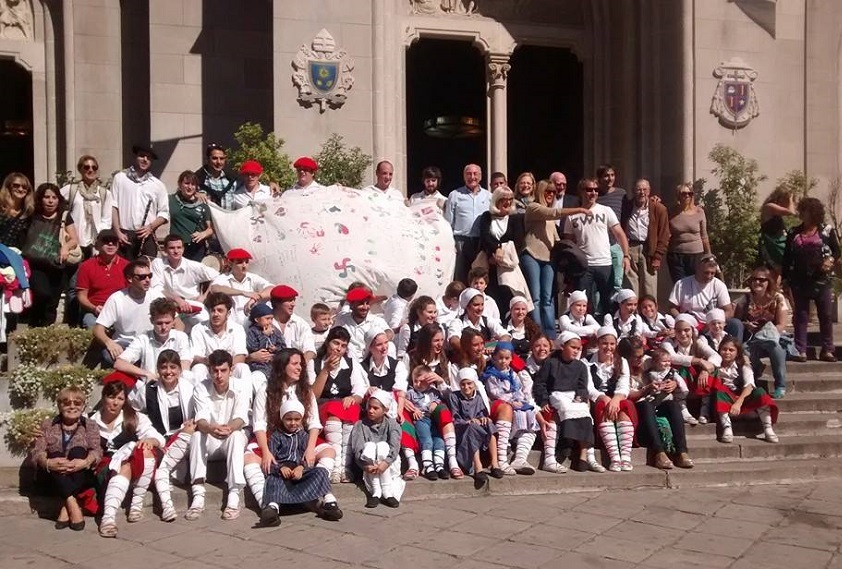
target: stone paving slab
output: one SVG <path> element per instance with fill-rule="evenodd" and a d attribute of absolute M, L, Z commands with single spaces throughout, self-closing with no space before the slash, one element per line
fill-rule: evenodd
<path fill-rule="evenodd" d="M 120 518 L 118 539 L 100 539 L 92 519 L 83 532 L 55 531 L 50 520 L 23 513 L 9 500 L 0 501 L 0 566 L 4 569 L 102 569 L 102 558 L 119 559 L 119 569 L 148 569 L 151 563 L 189 569 L 263 569 L 280 564 L 306 569 L 428 567 L 555 569 L 559 567 L 586 568 L 687 568 L 842 569 L 842 479 L 804 484 L 711 488 L 605 490 L 585 493 L 518 496 L 495 496 L 404 502 L 399 509 L 364 509 L 361 498 L 342 503 L 346 516 L 336 523 L 325 522 L 308 513 L 286 515 L 280 528 L 256 529 L 257 514 L 246 510 L 238 520 L 227 522 L 209 510 L 197 524 L 180 519 L 167 525 L 150 516 L 134 525 Z"/>

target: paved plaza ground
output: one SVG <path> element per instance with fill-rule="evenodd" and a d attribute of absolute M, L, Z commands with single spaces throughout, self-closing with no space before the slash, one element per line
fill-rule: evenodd
<path fill-rule="evenodd" d="M 396 511 L 383 507 L 367 511 L 360 502 L 343 504 L 346 515 L 339 523 L 327 523 L 306 514 L 285 517 L 281 528 L 251 529 L 257 515 L 247 511 L 238 521 L 224 522 L 209 511 L 201 521 L 189 523 L 181 519 L 170 525 L 151 518 L 130 526 L 121 520 L 118 539 L 100 539 L 92 522 L 80 533 L 53 530 L 51 522 L 23 512 L 19 500 L 0 501 L 0 566 L 4 569 L 41 569 L 92 568 L 146 569 L 150 567 L 262 569 L 281 566 L 305 569 L 367 567 L 388 569 L 401 566 L 414 569 L 533 568 L 685 568 L 842 569 L 842 480 L 809 484 L 675 490 L 634 490 L 552 495 L 504 496 L 404 502 Z"/>

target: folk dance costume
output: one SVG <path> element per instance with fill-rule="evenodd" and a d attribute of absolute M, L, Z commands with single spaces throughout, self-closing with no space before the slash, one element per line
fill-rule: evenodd
<path fill-rule="evenodd" d="M 589 396 L 594 405 L 594 416 L 601 439 L 610 459 L 609 471 L 632 471 L 631 454 L 637 420 L 637 413 L 634 405 L 628 398 L 630 391 L 629 363 L 623 358 L 618 372 L 613 364 L 603 364 L 598 361 L 598 354 L 594 354 L 589 361 L 592 382 L 589 388 Z M 626 397 L 619 401 L 619 410 L 630 419 L 613 421 L 606 418 L 607 403 L 601 396 L 613 397 L 619 395 Z"/>
<path fill-rule="evenodd" d="M 203 513 L 205 505 L 205 482 L 208 460 L 212 458 L 224 458 L 226 462 L 226 479 L 228 494 L 225 511 L 223 515 L 224 519 L 235 519 L 240 513 L 240 493 L 246 484 L 244 473 L 244 454 L 247 440 L 246 435 L 242 428 L 232 431 L 224 440 L 198 430 L 191 437 L 190 450 L 190 470 L 192 502 L 185 516 L 187 520 L 195 520 Z M 250 399 L 250 394 L 237 391 L 229 381 L 228 389 L 223 393 L 218 393 L 212 381 L 208 379 L 198 384 L 194 390 L 193 401 L 197 426 L 202 420 L 210 426 L 225 425 L 237 420 L 246 426 L 249 421 L 248 415 Z"/>
<path fill-rule="evenodd" d="M 542 432 L 543 442 L 543 456 L 540 469 L 548 472 L 557 473 L 562 473 L 567 472 L 567 468 L 558 462 L 556 455 L 558 439 L 557 424 L 555 420 L 547 420 Z M 519 373 L 520 379 L 524 386 L 524 390 L 532 397 L 534 379 L 541 366 L 530 354 L 526 361 L 526 368 Z"/>
<path fill-rule="evenodd" d="M 613 327 L 616 331 L 618 339 L 630 337 L 637 337 L 644 338 L 644 330 L 645 326 L 642 319 L 638 314 L 632 313 L 627 319 L 623 320 L 618 310 L 614 315 L 606 314 L 603 321 L 603 326 Z"/>
<path fill-rule="evenodd" d="M 527 462 L 528 454 L 534 444 L 539 426 L 537 421 L 535 408 L 517 375 L 512 370 L 500 371 L 492 365 L 485 369 L 482 378 L 492 402 L 492 411 L 503 402 L 511 404 L 513 409 L 513 424 L 507 421 L 495 421 L 498 435 L 497 448 L 500 467 L 507 475 L 510 471 L 523 474 L 533 474 L 536 470 Z M 517 439 L 514 461 L 509 465 L 508 456 L 509 439 Z M 516 402 L 520 404 L 520 408 L 515 407 Z M 498 349 L 505 343 L 498 344 Z"/>
<path fill-rule="evenodd" d="M 144 457 L 143 451 L 136 446 L 139 440 L 152 439 L 160 443 L 156 453 L 160 459 L 160 450 L 165 444 L 163 436 L 157 432 L 146 415 L 137 412 L 137 428 L 133 433 L 124 428 L 124 412 L 121 411 L 110 428 L 103 420 L 100 411 L 96 411 L 89 419 L 99 426 L 103 457 L 95 471 L 100 488 L 105 487 L 105 492 L 102 501 L 102 516 L 100 524 L 100 534 L 106 537 L 116 537 L 116 515 L 125 498 L 131 482 L 148 488 L 151 483 L 157 457 Z M 130 462 L 131 472 L 129 479 L 121 473 L 123 464 Z M 140 518 L 134 518 L 130 521 L 139 521 Z"/>
<path fill-rule="evenodd" d="M 421 413 L 421 417 L 414 420 L 416 434 L 421 451 L 422 467 L 421 472 L 427 479 L 445 478 L 444 474 L 445 444 L 440 423 L 433 420 L 433 412 L 444 404 L 439 390 L 429 386 L 423 391 L 412 386 L 407 392 L 406 399 Z M 455 446 L 453 452 L 455 462 Z"/>
<path fill-rule="evenodd" d="M 477 391 L 470 400 L 464 396 L 460 390 L 449 392 L 448 399 L 448 406 L 452 413 L 457 442 L 456 453 L 459 466 L 466 472 L 474 476 L 473 456 L 479 451 L 484 451 L 489 449 L 493 435 L 497 432 L 494 422 L 490 420 L 489 410 Z M 463 368 L 460 372 L 460 378 L 470 378 L 477 382 L 476 370 L 469 368 Z M 482 418 L 489 418 L 488 422 L 484 425 L 470 421 Z"/>
<path fill-rule="evenodd" d="M 330 479 L 332 483 L 353 481 L 350 470 L 352 456 L 348 448 L 352 428 L 361 415 L 361 409 L 359 403 L 354 403 L 345 408 L 343 399 L 350 396 L 359 397 L 361 401 L 366 395 L 368 383 L 361 366 L 348 356 L 343 356 L 340 361 L 340 365 L 329 374 L 321 395 L 318 400 L 320 421 L 324 424 L 324 437 L 336 453 L 336 464 Z M 310 384 L 313 385 L 324 364 L 324 358 L 313 362 L 313 367 L 309 374 Z"/>
<path fill-rule="evenodd" d="M 513 353 L 524 359 L 528 357 L 530 353 L 530 342 L 526 335 L 526 331 L 525 324 L 518 328 L 517 328 L 510 323 L 505 327 L 507 333 L 511 338 L 511 342 L 514 349 Z"/>
<path fill-rule="evenodd" d="M 385 415 L 380 423 L 373 422 L 367 418 L 363 418 L 354 425 L 351 435 L 350 443 L 351 453 L 357 465 L 364 469 L 367 466 L 375 465 L 385 461 L 389 466 L 384 472 L 376 474 L 363 471 L 363 481 L 369 496 L 383 500 L 389 506 L 396 508 L 405 488 L 405 483 L 401 477 L 400 453 L 401 430 L 394 418 Z M 393 400 L 392 395 L 379 388 L 371 394 L 371 398 L 379 400 L 384 407 L 388 408 Z"/>
<path fill-rule="evenodd" d="M 735 362 L 727 366 L 720 367 L 717 371 L 719 381 L 716 387 L 716 410 L 722 430 L 721 442 L 729 443 L 733 441 L 733 435 L 730 412 L 732 406 L 737 400 L 745 388 L 751 388 L 749 395 L 743 400 L 740 411 L 740 416 L 756 410 L 764 430 L 765 441 L 774 443 L 778 442 L 778 437 L 773 429 L 773 424 L 777 422 L 778 410 L 777 405 L 764 389 L 756 386 L 754 376 L 750 365 L 744 365 L 740 366 Z"/>
<path fill-rule="evenodd" d="M 193 398 L 194 387 L 191 381 L 181 377 L 172 390 L 168 392 L 160 381 L 139 381 L 129 396 L 129 402 L 136 411 L 147 415 L 156 431 L 166 439 L 165 452 L 155 470 L 153 481 L 162 506 L 161 520 L 168 522 L 174 521 L 177 516 L 171 495 L 171 483 L 170 476 L 188 455 L 191 438 L 191 434 L 182 430 L 183 424 L 194 417 Z M 149 487 L 137 483 L 134 488 L 129 514 L 129 521 L 141 520 L 143 501 Z"/>
<path fill-rule="evenodd" d="M 646 338 L 647 345 L 647 349 L 655 349 L 661 346 L 663 340 L 667 337 L 668 331 L 674 328 L 675 322 L 674 318 L 670 315 L 665 315 L 661 313 L 657 313 L 656 317 L 652 321 L 641 314 L 640 317 L 643 324 L 642 336 Z"/>
<path fill-rule="evenodd" d="M 676 454 L 680 457 L 688 452 L 684 423 L 680 405 L 672 394 L 660 391 L 660 385 L 669 381 L 675 381 L 677 385 L 675 393 L 688 390 L 684 380 L 674 368 L 661 371 L 651 370 L 644 373 L 640 384 L 632 378 L 632 389 L 645 392 L 635 403 L 639 421 L 637 431 L 640 444 L 650 450 L 655 455 L 662 453 Z M 663 434 L 666 428 L 658 424 L 665 420 L 669 426 L 669 437 Z M 659 465 L 655 462 L 656 467 L 668 469 L 673 465 L 664 461 Z M 693 462 L 684 462 L 685 467 L 691 466 Z M 679 464 L 683 463 L 679 458 Z"/>

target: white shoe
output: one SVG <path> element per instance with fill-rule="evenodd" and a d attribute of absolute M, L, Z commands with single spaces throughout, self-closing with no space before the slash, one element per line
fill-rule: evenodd
<path fill-rule="evenodd" d="M 176 520 L 177 516 L 177 512 L 171 504 L 163 506 L 161 514 L 161 520 L 165 522 L 172 522 Z"/>
<path fill-rule="evenodd" d="M 507 463 L 504 463 L 499 465 L 500 470 L 502 470 L 505 475 L 508 476 L 513 476 L 517 475 L 517 471 L 511 465 Z"/>
<path fill-rule="evenodd" d="M 552 463 L 544 462 L 540 469 L 547 472 L 554 473 L 568 473 L 568 468 L 562 464 L 556 462 Z"/>
<path fill-rule="evenodd" d="M 339 484 L 341 481 L 342 476 L 342 472 L 339 470 L 334 469 L 330 474 L 330 480 L 331 484 Z"/>
<path fill-rule="evenodd" d="M 723 428 L 719 441 L 723 443 L 733 443 L 733 431 L 731 426 Z"/>
<path fill-rule="evenodd" d="M 706 415 L 700 415 L 698 419 L 698 423 L 703 425 L 708 424 L 709 421 Z"/>
<path fill-rule="evenodd" d="M 606 472 L 606 471 L 605 467 L 600 464 L 599 462 L 593 461 L 592 462 L 588 462 L 588 469 L 593 472 L 602 473 Z"/>
<path fill-rule="evenodd" d="M 130 523 L 134 523 L 138 522 L 142 520 L 144 516 L 142 509 L 130 508 L 127 517 L 127 521 Z"/>
<path fill-rule="evenodd" d="M 625 460 L 621 462 L 621 471 L 626 472 L 634 471 L 633 470 L 633 466 L 630 460 Z"/>
<path fill-rule="evenodd" d="M 766 442 L 773 443 L 779 443 L 779 438 L 774 431 L 770 428 L 766 428 L 764 434 L 764 438 Z"/>
<path fill-rule="evenodd" d="M 515 460 L 511 463 L 511 467 L 519 474 L 526 475 L 531 475 L 535 473 L 535 468 L 526 461 Z"/>
<path fill-rule="evenodd" d="M 619 472 L 622 470 L 620 462 L 616 462 L 612 461 L 607 469 L 611 472 Z"/>
<path fill-rule="evenodd" d="M 685 409 L 682 410 L 682 417 L 685 423 L 691 425 L 695 425 L 700 424 L 698 420 L 690 414 L 689 410 Z"/>

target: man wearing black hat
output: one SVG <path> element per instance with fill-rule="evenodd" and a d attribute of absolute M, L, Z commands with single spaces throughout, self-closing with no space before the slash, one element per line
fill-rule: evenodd
<path fill-rule="evenodd" d="M 76 284 L 76 292 L 81 311 L 81 321 L 83 326 L 88 329 L 92 329 L 107 299 L 114 293 L 126 287 L 128 283 L 124 275 L 124 269 L 128 265 L 128 261 L 118 255 L 119 240 L 115 232 L 110 229 L 103 229 L 97 236 L 96 243 L 97 255 L 83 262 L 79 267 Z"/>
<path fill-rule="evenodd" d="M 154 231 L 169 220 L 169 202 L 167 189 L 161 180 L 151 174 L 150 168 L 157 155 L 149 146 L 135 145 L 132 149 L 135 156 L 135 164 L 114 176 L 111 189 L 113 198 L 112 228 L 120 241 L 120 253 L 130 261 L 142 255 L 154 257 L 159 253 Z"/>

